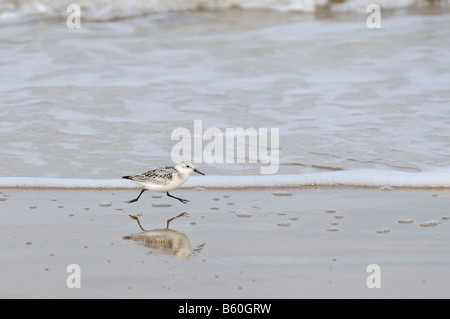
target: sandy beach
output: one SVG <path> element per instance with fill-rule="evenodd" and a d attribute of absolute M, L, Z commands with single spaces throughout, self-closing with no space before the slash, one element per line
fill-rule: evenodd
<path fill-rule="evenodd" d="M 246 189 L 180 189 L 173 193 L 191 201 L 187 205 L 156 193 L 146 193 L 136 204 L 125 203 L 137 195 L 137 190 L 77 190 L 0 188 L 0 228 L 1 298 L 446 298 L 450 297 L 450 249 L 449 190 L 420 190 L 336 187 L 332 188 Z M 170 229 L 187 236 L 194 252 L 190 258 L 179 257 L 171 251 L 147 247 L 142 242 L 127 240 L 122 237 L 142 232 L 137 222 L 127 215 L 137 216 L 145 230 L 164 229 L 168 219 L 184 212 L 189 214 L 172 220 Z M 67 272 L 67 266 L 78 264 L 80 288 L 68 288 L 67 281 L 72 272 Z M 379 288 L 368 288 L 367 279 L 372 273 L 366 269 L 371 264 L 379 265 Z"/>

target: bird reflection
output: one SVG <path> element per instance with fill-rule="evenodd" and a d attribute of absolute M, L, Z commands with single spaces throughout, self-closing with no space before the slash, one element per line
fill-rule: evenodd
<path fill-rule="evenodd" d="M 175 255 L 182 258 L 188 258 L 192 257 L 194 253 L 199 251 L 203 248 L 204 244 L 200 245 L 195 249 L 192 248 L 188 237 L 183 233 L 181 233 L 169 228 L 169 224 L 175 219 L 182 217 L 188 217 L 188 212 L 184 212 L 167 220 L 166 227 L 165 229 L 161 229 L 145 230 L 142 226 L 137 216 L 129 215 L 132 219 L 136 220 L 142 232 L 125 236 L 123 236 L 123 239 L 129 239 L 140 242 L 143 242 L 146 247 L 154 248 L 167 253 Z"/>

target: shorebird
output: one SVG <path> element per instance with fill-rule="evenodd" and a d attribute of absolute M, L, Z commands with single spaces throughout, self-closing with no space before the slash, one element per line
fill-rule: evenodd
<path fill-rule="evenodd" d="M 205 174 L 194 168 L 193 164 L 189 162 L 183 162 L 174 166 L 169 166 L 157 168 L 144 173 L 127 176 L 121 178 L 130 180 L 144 187 L 143 188 L 138 197 L 127 202 L 130 203 L 137 202 L 144 191 L 149 190 L 160 192 L 166 192 L 167 196 L 174 198 L 185 204 L 190 201 L 172 195 L 168 192 L 177 188 L 185 182 L 193 171 L 204 176 Z"/>

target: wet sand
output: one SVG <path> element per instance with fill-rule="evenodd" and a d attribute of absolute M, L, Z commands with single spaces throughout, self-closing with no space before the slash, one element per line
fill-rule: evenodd
<path fill-rule="evenodd" d="M 450 298 L 450 209 L 450 190 L 385 190 L 342 187 L 336 188 L 259 189 L 232 190 L 182 189 L 174 191 L 173 195 L 189 199 L 186 205 L 165 196 L 154 198 L 157 194 L 145 193 L 136 204 L 124 203 L 138 194 L 138 190 L 110 190 L 0 189 L 0 298 Z M 164 229 L 169 218 L 177 216 L 184 211 L 189 214 L 170 221 L 170 229 L 189 238 L 193 253 L 189 259 L 183 254 L 176 255 L 170 247 L 164 250 L 148 247 L 142 242 L 122 238 L 142 231 L 129 214 L 137 216 L 144 230 Z M 66 280 L 72 274 L 65 270 L 72 264 L 79 264 L 81 288 L 67 288 Z M 370 264 L 380 265 L 380 288 L 368 288 L 366 282 L 371 273 L 366 271 Z"/>

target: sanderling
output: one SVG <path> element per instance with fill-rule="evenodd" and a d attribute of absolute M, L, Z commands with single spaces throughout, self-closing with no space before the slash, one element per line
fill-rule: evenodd
<path fill-rule="evenodd" d="M 124 179 L 128 179 L 144 187 L 136 199 L 134 199 L 127 202 L 130 203 L 137 202 L 144 191 L 149 190 L 160 192 L 166 192 L 167 196 L 174 198 L 185 204 L 189 201 L 188 200 L 179 198 L 171 195 L 169 191 L 176 189 L 186 181 L 192 172 L 195 172 L 202 175 L 206 175 L 195 168 L 190 162 L 183 162 L 174 166 L 169 166 L 157 168 L 146 172 L 145 173 L 121 177 Z"/>

